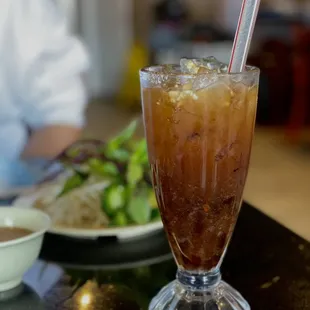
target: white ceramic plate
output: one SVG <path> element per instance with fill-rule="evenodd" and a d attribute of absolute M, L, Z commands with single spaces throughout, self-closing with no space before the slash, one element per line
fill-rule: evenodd
<path fill-rule="evenodd" d="M 95 239 L 101 237 L 117 237 L 120 241 L 124 241 L 136 238 L 150 234 L 162 229 L 163 225 L 161 221 L 157 221 L 143 225 L 138 225 L 119 228 L 88 229 L 68 228 L 60 227 L 56 226 L 52 226 L 49 232 L 56 234 L 82 239 Z M 38 192 L 22 196 L 15 200 L 12 206 L 20 208 L 32 208 L 34 201 L 41 195 Z"/>

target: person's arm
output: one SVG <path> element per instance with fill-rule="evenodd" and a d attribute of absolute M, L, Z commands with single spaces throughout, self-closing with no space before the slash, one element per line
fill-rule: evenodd
<path fill-rule="evenodd" d="M 16 37 L 19 56 L 17 78 L 18 93 L 20 98 L 19 104 L 23 120 L 31 129 L 32 134 L 21 155 L 22 159 L 41 158 L 53 158 L 78 138 L 84 123 L 84 114 L 87 98 L 81 75 L 88 67 L 88 60 L 83 46 L 80 41 L 68 33 L 64 17 L 58 9 L 53 0 L 14 0 L 19 15 L 15 20 Z"/>
<path fill-rule="evenodd" d="M 51 125 L 37 130 L 32 134 L 21 155 L 22 160 L 23 159 L 40 158 L 51 159 L 55 158 L 58 154 L 62 152 L 66 147 L 74 142 L 80 137 L 81 129 L 70 126 L 60 125 Z"/>

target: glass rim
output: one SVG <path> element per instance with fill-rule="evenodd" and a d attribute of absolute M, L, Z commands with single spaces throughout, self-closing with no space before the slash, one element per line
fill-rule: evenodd
<path fill-rule="evenodd" d="M 166 66 L 164 65 L 153 65 L 151 66 L 146 66 L 139 70 L 140 75 L 151 75 L 161 77 L 169 76 L 193 78 L 199 76 L 216 76 L 223 77 L 232 76 L 230 77 L 237 76 L 243 76 L 259 74 L 261 70 L 257 67 L 248 65 L 244 68 L 247 70 L 240 72 L 221 73 L 211 72 L 204 72 L 193 74 L 181 72 L 173 72 L 169 73 L 161 71 L 157 71 L 153 69 L 159 68 L 157 69 L 163 68 Z M 175 68 L 180 68 L 180 65 L 176 64 L 169 65 L 167 66 L 172 66 Z"/>

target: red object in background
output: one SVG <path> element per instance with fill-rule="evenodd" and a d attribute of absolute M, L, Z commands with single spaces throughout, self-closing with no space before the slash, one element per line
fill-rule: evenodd
<path fill-rule="evenodd" d="M 296 25 L 294 28 L 294 38 L 293 61 L 293 78 L 294 80 L 293 99 L 287 132 L 287 136 L 290 142 L 294 143 L 298 142 L 302 130 L 306 123 L 309 111 L 310 95 L 310 30 L 308 27 L 301 25 Z"/>

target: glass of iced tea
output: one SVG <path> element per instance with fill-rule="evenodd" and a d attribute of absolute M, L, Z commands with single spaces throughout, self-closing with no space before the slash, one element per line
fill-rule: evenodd
<path fill-rule="evenodd" d="M 243 73 L 227 74 L 227 67 L 211 57 L 203 60 L 181 59 L 181 65 L 164 65 L 145 68 L 140 71 L 144 123 L 153 183 L 165 230 L 178 267 L 177 279 L 164 288 L 152 301 L 149 309 L 235 309 L 250 309 L 249 305 L 239 293 L 221 279 L 220 266 L 235 225 L 239 212 L 249 164 L 256 112 L 259 78 L 259 70 L 248 66 Z"/>

